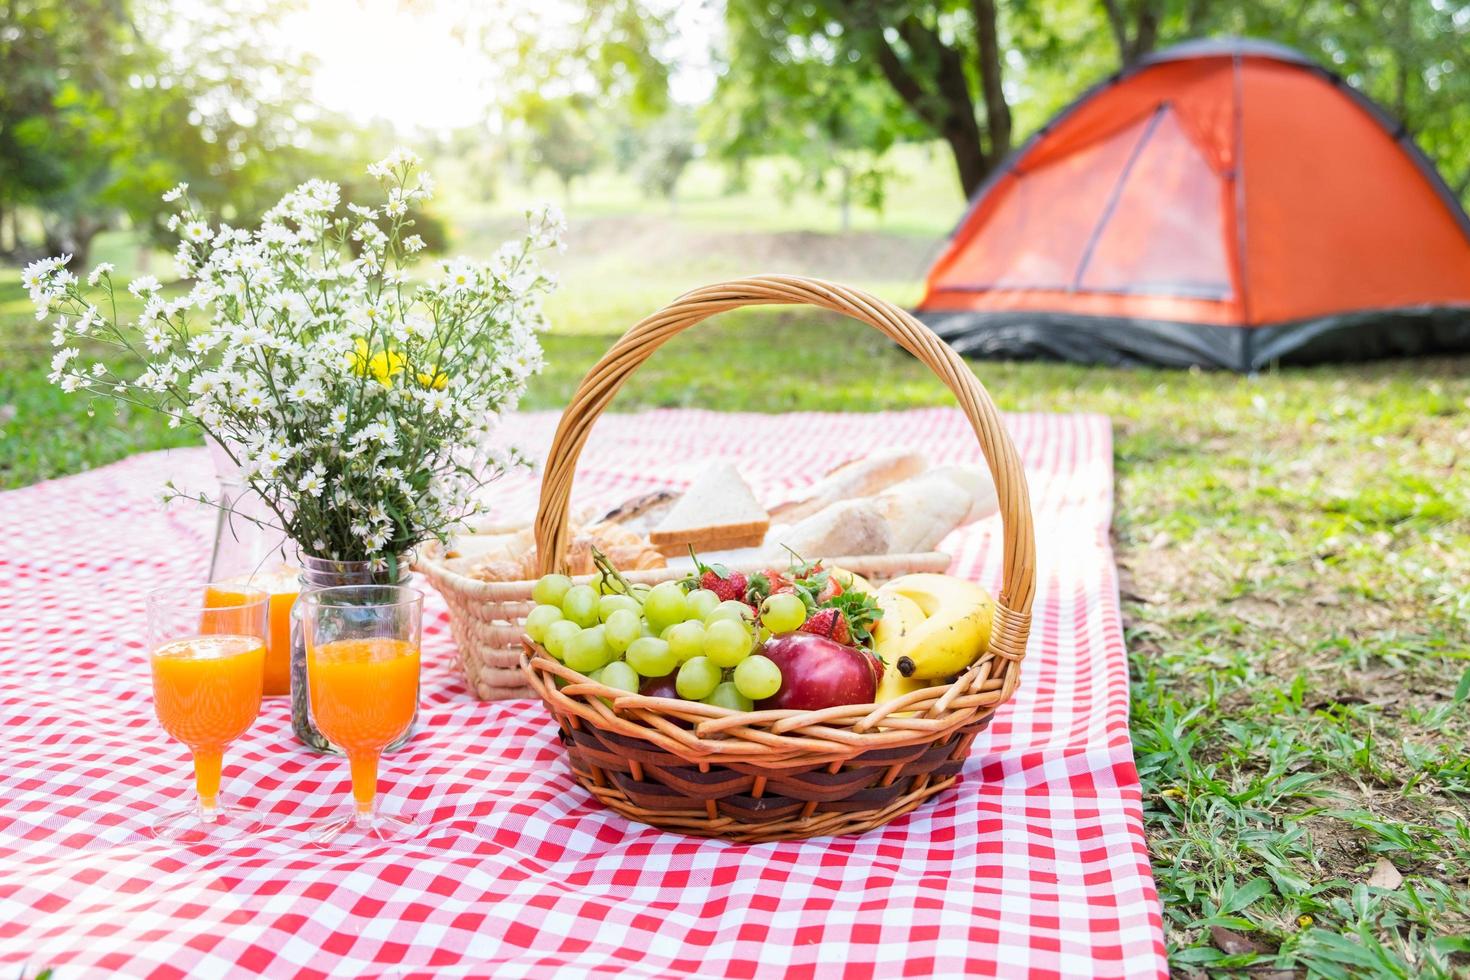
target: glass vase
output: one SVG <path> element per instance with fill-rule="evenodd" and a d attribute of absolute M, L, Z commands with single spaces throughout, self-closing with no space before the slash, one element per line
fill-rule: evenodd
<path fill-rule="evenodd" d="M 408 555 L 400 555 L 392 569 L 386 560 L 358 561 L 341 561 L 319 558 L 302 554 L 299 559 L 301 568 L 300 592 L 302 596 L 316 590 L 346 586 L 407 584 L 411 576 Z M 313 751 L 324 754 L 343 754 L 340 748 L 331 743 L 318 729 L 311 716 L 303 605 L 298 597 L 291 610 L 291 671 L 292 727 L 297 739 Z M 384 752 L 391 752 L 405 744 L 416 730 L 417 710 L 403 735 L 388 745 Z"/>
<path fill-rule="evenodd" d="M 258 493 L 246 485 L 236 472 L 222 471 L 219 476 L 216 519 L 208 578 L 210 582 L 247 586 L 262 589 L 270 595 L 268 632 L 262 692 L 268 697 L 290 695 L 290 610 L 297 596 L 299 571 L 288 558 L 288 538 L 275 525 L 278 519 Z"/>

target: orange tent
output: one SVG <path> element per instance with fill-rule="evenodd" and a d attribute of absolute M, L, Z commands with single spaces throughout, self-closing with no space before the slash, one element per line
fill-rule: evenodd
<path fill-rule="evenodd" d="M 980 191 L 930 274 L 919 314 L 962 352 L 1007 357 L 1055 357 L 1089 362 L 1200 365 L 1250 371 L 1278 361 L 1308 362 L 1470 348 L 1470 218 L 1403 128 L 1360 92 L 1291 49 L 1259 40 L 1189 42 L 1154 55 L 1089 91 L 1021 147 Z"/>

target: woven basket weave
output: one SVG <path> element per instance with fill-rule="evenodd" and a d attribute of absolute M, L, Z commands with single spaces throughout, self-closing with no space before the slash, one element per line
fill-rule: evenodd
<path fill-rule="evenodd" d="M 1003 585 L 997 600 L 989 650 L 951 684 L 913 692 L 885 704 L 848 705 L 807 712 L 788 710 L 740 712 L 694 702 L 630 694 L 590 681 L 525 640 L 520 664 L 528 683 L 557 720 L 575 778 L 605 805 L 631 819 L 680 832 L 752 842 L 863 832 L 907 812 L 954 783 L 974 737 L 1016 689 L 1027 641 L 1034 580 L 1034 538 L 1027 486 L 1019 459 L 989 396 L 960 357 L 922 324 L 892 304 L 854 289 L 800 277 L 758 276 L 694 290 L 630 329 L 582 380 L 559 424 L 545 467 L 535 531 L 541 574 L 560 568 L 569 543 L 568 510 L 576 463 L 594 423 L 632 372 L 668 339 L 713 315 L 745 306 L 805 304 L 848 315 L 884 333 L 928 366 L 953 392 L 977 436 L 996 486 L 1003 525 Z"/>

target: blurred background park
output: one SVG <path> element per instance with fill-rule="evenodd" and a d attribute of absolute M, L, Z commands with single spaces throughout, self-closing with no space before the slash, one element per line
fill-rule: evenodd
<path fill-rule="evenodd" d="M 754 271 L 826 276 L 910 305 L 970 194 L 1013 148 L 1085 88 L 1165 45 L 1197 36 L 1246 35 L 1293 45 L 1377 100 L 1406 126 L 1462 202 L 1470 201 L 1470 7 L 1441 0 L 1063 0 L 1055 3 L 712 0 L 516 0 L 471 4 L 437 0 L 0 0 L 0 487 L 15 488 L 191 438 L 144 414 L 92 406 L 47 384 L 51 346 L 20 285 L 19 267 L 43 255 L 70 253 L 81 270 L 107 260 L 123 275 L 173 276 L 159 195 L 178 182 L 224 221 L 246 225 L 301 179 L 323 177 L 365 192 L 365 165 L 401 143 L 423 156 L 439 190 L 417 225 L 434 253 L 486 255 L 519 227 L 526 205 L 551 199 L 569 215 L 568 250 L 551 261 L 562 282 L 549 304 L 548 369 L 529 392 L 528 408 L 556 408 L 616 334 L 689 287 Z M 1106 412 L 1116 426 L 1118 482 L 1117 540 L 1134 664 L 1134 729 L 1146 815 L 1175 968 L 1183 972 L 1268 966 L 1333 975 L 1452 975 L 1470 957 L 1470 766 L 1466 719 L 1470 688 L 1470 357 L 1435 358 L 1231 374 L 976 361 L 975 369 L 1005 409 Z M 674 342 L 620 395 L 619 408 L 682 404 L 748 411 L 863 410 L 949 403 L 945 389 L 876 336 L 815 313 L 737 313 Z"/>

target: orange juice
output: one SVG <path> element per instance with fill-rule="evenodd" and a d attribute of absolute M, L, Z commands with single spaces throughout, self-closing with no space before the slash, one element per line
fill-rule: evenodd
<path fill-rule="evenodd" d="M 209 587 L 206 591 L 205 606 L 214 609 L 227 608 L 244 604 L 245 593 L 231 591 L 220 586 L 236 585 L 259 589 L 269 593 L 268 628 L 263 679 L 263 695 L 268 696 L 290 695 L 290 614 L 299 592 L 299 569 L 283 566 L 275 570 L 237 578 Z M 216 623 L 216 629 L 205 632 L 220 631 Z"/>
<path fill-rule="evenodd" d="M 193 750 L 199 796 L 208 808 L 218 795 L 223 747 L 247 731 L 259 713 L 265 649 L 258 637 L 216 634 L 175 640 L 156 648 L 151 658 L 156 715 L 165 730 Z"/>
<path fill-rule="evenodd" d="M 346 752 L 351 763 L 354 796 L 361 811 L 370 808 L 375 792 L 378 753 L 407 730 L 417 709 L 420 654 L 416 645 L 401 640 L 384 638 L 337 640 L 307 650 L 308 687 L 313 720 L 323 735 Z"/>

